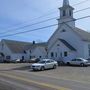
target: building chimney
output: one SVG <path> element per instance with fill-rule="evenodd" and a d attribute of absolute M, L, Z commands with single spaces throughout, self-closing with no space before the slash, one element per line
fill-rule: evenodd
<path fill-rule="evenodd" d="M 35 41 L 33 41 L 33 44 L 35 44 Z"/>

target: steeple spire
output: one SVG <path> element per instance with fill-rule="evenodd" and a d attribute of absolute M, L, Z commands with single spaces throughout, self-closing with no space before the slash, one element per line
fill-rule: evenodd
<path fill-rule="evenodd" d="M 63 0 L 63 6 L 65 6 L 69 5 L 69 0 Z"/>
<path fill-rule="evenodd" d="M 74 9 L 71 5 L 70 7 L 69 0 L 63 0 L 63 4 L 62 7 L 59 8 L 60 12 L 60 16 L 59 23 L 70 21 L 72 21 L 67 23 L 72 27 L 76 26 L 75 25 L 75 19 L 73 17 L 73 11 Z"/>

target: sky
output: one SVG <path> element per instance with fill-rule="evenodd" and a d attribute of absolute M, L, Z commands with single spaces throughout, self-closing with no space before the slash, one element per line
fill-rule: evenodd
<path fill-rule="evenodd" d="M 57 20 L 58 18 L 51 20 L 47 22 L 42 23 L 35 25 L 30 26 L 31 24 L 39 22 L 45 20 L 55 17 L 59 17 L 60 12 L 59 12 L 58 8 L 62 6 L 63 0 L 0 0 L 0 40 L 5 39 L 15 40 L 22 41 L 30 42 L 34 41 L 39 42 L 46 42 L 55 31 L 57 28 L 57 26 L 47 28 L 36 31 L 20 34 L 12 36 L 5 36 L 8 35 L 13 34 L 19 32 L 30 30 L 31 30 L 54 24 L 57 24 Z M 78 10 L 83 9 L 89 7 L 90 7 L 90 0 L 69 0 L 71 7 L 72 5 L 75 9 L 74 12 Z M 90 24 L 90 18 L 86 18 L 88 19 L 84 19 L 77 21 L 76 22 L 76 26 L 90 32 L 90 27 L 89 22 Z M 76 13 L 74 13 L 74 18 L 76 18 L 76 19 L 81 17 L 90 15 L 90 9 L 89 9 Z M 86 2 L 77 5 L 74 5 L 83 1 L 85 1 Z M 24 26 L 25 26 L 28 25 L 28 27 L 20 28 Z"/>

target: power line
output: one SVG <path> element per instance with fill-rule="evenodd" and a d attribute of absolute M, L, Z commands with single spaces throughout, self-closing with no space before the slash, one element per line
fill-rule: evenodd
<path fill-rule="evenodd" d="M 75 13 L 80 12 L 85 10 L 90 9 L 90 7 L 86 7 L 88 8 L 81 9 L 74 12 Z"/>
<path fill-rule="evenodd" d="M 51 18 L 38 22 L 31 24 L 27 25 L 14 29 L 13 30 L 16 30 L 24 28 L 31 26 L 37 25 L 45 22 L 53 20 L 58 18 L 60 17 L 54 17 L 52 18 Z M 75 13 L 80 12 L 85 10 L 90 9 L 90 7 L 82 9 L 81 9 L 74 12 Z M 4 34 L 10 32 L 8 31 L 13 31 L 11 30 L 6 31 L 1 33 L 0 34 Z"/>
<path fill-rule="evenodd" d="M 50 12 L 40 16 L 32 19 L 31 20 L 42 18 L 46 16 L 47 14 L 47 16 L 52 14 L 56 12 L 55 10 L 54 12 Z M 72 5 L 72 6 L 76 6 L 84 3 L 90 0 L 84 0 L 80 2 Z M 55 9 L 52 9 L 48 11 L 54 10 Z"/>
<path fill-rule="evenodd" d="M 90 0 L 84 0 L 76 4 L 73 4 L 73 6 L 76 6 L 84 3 Z"/>
<path fill-rule="evenodd" d="M 43 23 L 49 21 L 53 20 L 58 18 L 59 17 L 55 17 L 51 18 L 38 22 L 32 24 L 26 25 L 12 30 L 16 30 L 20 29 L 31 26 Z M 0 33 L 0 34 L 4 34 L 10 31 L 12 31 L 11 28 L 10 30 Z"/>
<path fill-rule="evenodd" d="M 30 20 L 33 20 L 36 19 L 34 20 L 45 17 L 46 16 L 50 15 L 56 12 L 57 11 L 53 12 L 50 12 L 40 16 L 32 19 Z M 76 6 L 86 2 L 90 0 L 84 0 L 78 3 L 72 5 L 75 6 Z M 12 29 L 9 30 L 1 33 L 0 34 L 3 34 L 9 31 L 12 31 Z M 39 22 L 42 23 L 44 21 Z M 18 28 L 14 29 L 14 30 L 18 30 L 16 29 Z M 25 27 L 24 25 L 22 28 Z M 31 26 L 33 25 L 32 23 Z M 52 8 L 51 10 L 53 10 Z M 26 26 L 28 26 L 27 24 Z M 49 9 L 49 11 L 50 11 L 50 10 Z M 38 23 L 38 22 L 37 21 L 37 23 Z M 36 26 L 36 23 L 35 24 Z M 17 25 L 16 24 L 16 26 L 17 26 Z M 13 28 L 13 27 L 12 26 L 12 28 Z M 21 27 L 20 26 L 20 28 L 21 28 Z M 9 28 L 8 27 L 8 29 L 9 29 Z"/>
<path fill-rule="evenodd" d="M 4 37 L 12 36 L 25 33 L 36 31 L 40 30 L 51 27 L 59 25 L 57 24 L 53 24 L 51 25 L 42 27 L 30 30 L 20 32 L 12 34 L 8 34 L 8 35 L 1 36 L 1 38 Z M 88 16 L 83 17 L 76 19 L 75 18 L 75 22 L 77 20 L 86 19 L 84 18 L 89 18 L 90 16 L 90 15 Z M 74 20 L 69 20 L 69 21 L 61 23 L 58 24 L 61 24 L 73 21 Z"/>

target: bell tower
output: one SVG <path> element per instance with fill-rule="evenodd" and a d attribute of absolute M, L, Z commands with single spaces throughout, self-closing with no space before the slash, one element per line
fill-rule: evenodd
<path fill-rule="evenodd" d="M 74 9 L 71 5 L 70 7 L 69 0 L 63 0 L 63 4 L 62 7 L 59 8 L 60 12 L 60 19 L 58 19 L 58 22 L 61 23 L 65 22 L 72 27 L 75 27 L 75 19 L 73 17 L 73 11 Z"/>

